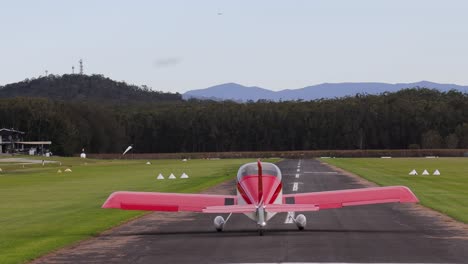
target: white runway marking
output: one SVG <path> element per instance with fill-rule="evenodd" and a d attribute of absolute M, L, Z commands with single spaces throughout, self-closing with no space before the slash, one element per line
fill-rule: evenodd
<path fill-rule="evenodd" d="M 293 188 L 292 191 L 298 191 L 298 182 L 294 182 L 293 184 Z"/>
<path fill-rule="evenodd" d="M 295 174 L 295 178 L 299 178 L 300 174 Z"/>
<path fill-rule="evenodd" d="M 300 172 L 300 169 L 297 169 L 297 172 Z"/>
<path fill-rule="evenodd" d="M 284 223 L 287 224 L 293 224 L 294 222 L 295 212 L 288 212 L 288 214 L 287 215 Z"/>

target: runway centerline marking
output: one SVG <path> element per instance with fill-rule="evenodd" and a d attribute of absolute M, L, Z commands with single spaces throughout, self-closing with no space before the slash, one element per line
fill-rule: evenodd
<path fill-rule="evenodd" d="M 298 167 L 297 172 L 300 172 L 300 169 Z"/>
<path fill-rule="evenodd" d="M 295 174 L 295 178 L 299 178 L 300 174 L 298 173 L 299 174 Z"/>
<path fill-rule="evenodd" d="M 294 182 L 293 184 L 293 188 L 292 191 L 298 191 L 298 182 Z"/>

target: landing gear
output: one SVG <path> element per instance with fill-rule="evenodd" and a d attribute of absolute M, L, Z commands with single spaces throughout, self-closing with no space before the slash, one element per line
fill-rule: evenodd
<path fill-rule="evenodd" d="M 216 216 L 213 222 L 215 227 L 217 231 L 217 232 L 221 232 L 223 229 L 225 222 L 224 218 L 221 216 Z"/>
<path fill-rule="evenodd" d="M 302 214 L 300 214 L 294 219 L 294 223 L 295 222 L 297 226 L 300 231 L 304 230 L 304 229 L 306 225 L 307 221 L 306 217 Z"/>
<path fill-rule="evenodd" d="M 257 219 L 257 225 L 259 236 L 263 236 L 264 230 L 265 225 L 266 227 L 265 214 L 265 208 L 262 204 L 261 206 L 257 207 L 256 213 Z"/>
<path fill-rule="evenodd" d="M 213 222 L 217 232 L 222 232 L 225 224 L 226 224 L 230 217 L 231 217 L 232 213 L 225 219 L 221 216 L 216 216 Z"/>

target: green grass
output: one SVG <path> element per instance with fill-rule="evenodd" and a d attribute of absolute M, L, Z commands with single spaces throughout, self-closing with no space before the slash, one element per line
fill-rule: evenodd
<path fill-rule="evenodd" d="M 49 159 L 62 162 L 62 167 L 58 164 L 30 165 L 0 164 L 4 171 L 0 175 L 0 263 L 22 263 L 69 244 L 98 234 L 103 231 L 144 213 L 137 211 L 125 211 L 99 208 L 111 192 L 119 190 L 139 191 L 186 192 L 198 192 L 209 187 L 233 178 L 240 165 L 253 160 L 230 159 L 222 160 L 191 160 L 184 162 L 177 160 L 152 160 L 152 165 L 146 165 L 146 160 L 84 160 L 77 158 L 54 158 Z M 156 177 L 161 171 L 166 178 L 172 171 L 178 178 L 184 171 L 189 175 L 189 179 L 184 179 L 156 181 Z M 66 168 L 72 168 L 72 173 L 57 173 L 59 167 L 62 171 Z"/>
<path fill-rule="evenodd" d="M 416 195 L 420 200 L 421 204 L 436 210 L 464 223 L 468 223 L 468 158 L 437 158 L 433 159 L 425 158 L 394 158 L 390 159 L 370 158 L 337 158 L 335 159 L 321 159 L 323 161 L 351 172 L 382 186 L 397 185 L 403 185 L 409 187 Z M 417 176 L 409 176 L 408 173 L 415 168 L 419 175 Z M 432 174 L 436 168 L 441 172 L 441 176 L 433 176 Z M 426 168 L 431 175 L 427 176 L 420 175 Z"/>

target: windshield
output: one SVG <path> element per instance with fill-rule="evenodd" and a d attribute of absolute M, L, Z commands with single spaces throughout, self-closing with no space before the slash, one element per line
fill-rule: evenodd
<path fill-rule="evenodd" d="M 252 163 L 249 163 L 242 166 L 239 170 L 237 176 L 238 182 L 242 177 L 246 176 L 251 175 L 258 175 L 258 167 L 256 162 Z M 278 177 L 281 181 L 281 172 L 277 166 L 271 163 L 266 163 L 262 162 L 262 171 L 264 176 L 273 176 Z"/>

